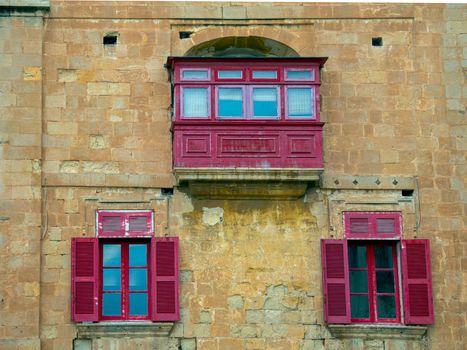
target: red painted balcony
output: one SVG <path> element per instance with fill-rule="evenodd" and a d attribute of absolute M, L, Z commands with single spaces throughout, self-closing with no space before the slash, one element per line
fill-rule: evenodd
<path fill-rule="evenodd" d="M 232 180 L 231 175 L 243 168 L 241 179 L 258 180 L 258 173 L 262 179 L 270 180 L 266 174 L 280 174 L 281 180 L 295 180 L 284 172 L 294 170 L 296 175 L 303 180 L 303 174 L 313 174 L 313 181 L 323 168 L 322 149 L 322 132 L 323 124 L 320 120 L 319 106 L 320 70 L 326 58 L 210 58 L 170 57 L 167 63 L 171 76 L 174 90 L 173 97 L 174 118 L 173 125 L 173 158 L 174 170 L 178 180 L 182 172 L 186 178 L 206 180 L 217 179 L 222 174 Z M 244 177 L 248 172 L 256 175 Z"/>

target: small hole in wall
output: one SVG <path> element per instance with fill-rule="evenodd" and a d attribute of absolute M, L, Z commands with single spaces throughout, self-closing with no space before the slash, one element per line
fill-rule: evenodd
<path fill-rule="evenodd" d="M 193 33 L 194 32 L 186 31 L 180 31 L 179 34 L 179 38 L 182 39 L 188 39 Z"/>
<path fill-rule="evenodd" d="M 173 195 L 173 188 L 161 188 L 161 194 L 165 196 L 169 196 Z"/>
<path fill-rule="evenodd" d="M 383 41 L 382 37 L 376 37 L 372 38 L 372 46 L 376 46 L 378 47 L 383 46 Z"/>
<path fill-rule="evenodd" d="M 106 46 L 113 46 L 117 44 L 117 39 L 118 35 L 116 34 L 106 34 L 103 38 L 103 45 Z"/>
<path fill-rule="evenodd" d="M 401 192 L 403 197 L 412 197 L 414 192 L 414 190 L 402 190 Z"/>

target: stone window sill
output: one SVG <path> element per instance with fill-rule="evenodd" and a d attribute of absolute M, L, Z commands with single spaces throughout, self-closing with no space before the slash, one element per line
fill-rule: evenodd
<path fill-rule="evenodd" d="M 88 339 L 103 337 L 168 337 L 174 325 L 174 322 L 156 322 L 156 323 L 144 321 L 140 322 L 136 321 L 134 322 L 110 322 L 88 323 L 81 323 L 77 324 L 77 338 L 83 339 L 87 338 Z"/>
<path fill-rule="evenodd" d="M 426 333 L 428 326 L 415 326 L 393 325 L 380 324 L 376 325 L 364 325 L 360 324 L 358 325 L 328 325 L 328 329 L 333 336 L 337 338 L 350 338 L 373 339 L 393 339 L 416 340 L 422 339 Z"/>

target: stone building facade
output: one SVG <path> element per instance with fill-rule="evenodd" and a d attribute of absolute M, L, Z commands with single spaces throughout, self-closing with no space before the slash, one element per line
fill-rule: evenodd
<path fill-rule="evenodd" d="M 376 4 L 113 1 L 0 0 L 0 349 L 180 349 L 184 350 L 355 349 L 464 349 L 466 342 L 467 279 L 466 200 L 466 94 L 465 79 L 467 6 L 460 4 Z M 263 172 L 208 174 L 197 188 L 200 173 L 174 173 L 172 157 L 172 85 L 166 63 L 169 56 L 183 56 L 215 39 L 257 37 L 279 42 L 303 57 L 328 57 L 321 70 L 320 111 L 323 128 L 323 170 L 301 176 L 288 173 Z M 376 324 L 329 325 L 325 323 L 321 239 L 344 239 L 345 231 L 344 212 L 399 212 L 403 239 L 425 238 L 430 242 L 434 321 L 432 325 Z M 179 236 L 180 320 L 172 322 L 77 323 L 71 320 L 72 237 L 96 237 L 96 214 L 100 210 L 152 210 L 155 236 Z M 299 195 L 287 193 L 289 182 L 305 188 Z"/>

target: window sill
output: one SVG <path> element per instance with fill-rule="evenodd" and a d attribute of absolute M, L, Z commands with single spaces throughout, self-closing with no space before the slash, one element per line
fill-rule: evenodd
<path fill-rule="evenodd" d="M 85 338 L 89 339 L 103 337 L 129 337 L 127 336 L 136 337 L 168 337 L 175 323 L 171 322 L 156 322 L 156 323 L 145 321 L 133 321 L 131 322 L 110 322 L 88 323 L 81 323 L 77 324 L 77 338 Z"/>
<path fill-rule="evenodd" d="M 372 339 L 393 339 L 416 340 L 422 339 L 425 336 L 428 326 L 414 326 L 392 325 L 387 324 L 369 325 L 364 325 L 360 324 L 358 325 L 328 325 L 328 329 L 333 336 L 337 338 L 349 338 Z"/>

